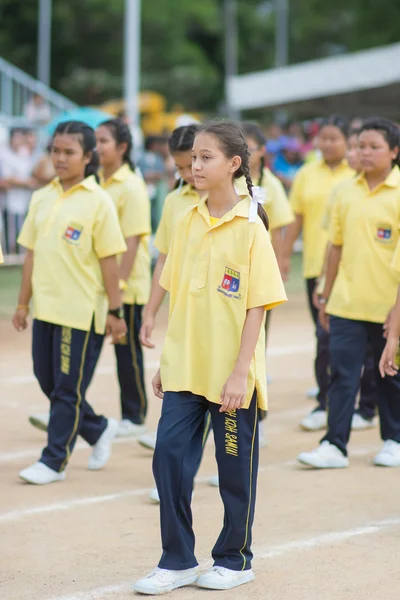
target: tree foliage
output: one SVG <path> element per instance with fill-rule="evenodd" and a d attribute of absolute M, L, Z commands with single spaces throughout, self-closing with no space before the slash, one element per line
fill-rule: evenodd
<path fill-rule="evenodd" d="M 185 0 L 142 0 L 142 88 L 155 90 L 166 96 L 169 105 L 180 104 L 191 110 L 207 110 L 214 112 L 223 99 L 224 41 L 223 0 L 203 0 L 196 2 Z M 82 103 L 96 103 L 122 94 L 124 10 L 124 0 L 53 0 L 52 63 L 52 86 L 72 99 Z M 400 0 L 334 0 L 290 0 L 289 47 L 290 62 L 297 62 L 400 41 Z M 237 0 L 239 40 L 239 72 L 257 71 L 272 67 L 274 63 L 275 25 L 274 0 Z M 36 51 L 38 0 L 0 0 L 0 55 L 32 75 L 36 74 Z"/>

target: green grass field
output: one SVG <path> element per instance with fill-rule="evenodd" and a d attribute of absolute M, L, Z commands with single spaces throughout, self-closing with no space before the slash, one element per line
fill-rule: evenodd
<path fill-rule="evenodd" d="M 12 314 L 17 302 L 22 270 L 21 267 L 3 267 L 0 268 L 0 319 L 9 318 Z M 295 254 L 292 260 L 292 270 L 290 280 L 286 287 L 289 295 L 302 291 L 304 287 L 301 269 L 301 254 Z"/>

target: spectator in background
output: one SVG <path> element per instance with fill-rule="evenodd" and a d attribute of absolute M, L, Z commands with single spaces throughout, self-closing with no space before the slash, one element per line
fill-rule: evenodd
<path fill-rule="evenodd" d="M 303 161 L 301 153 L 301 144 L 296 138 L 286 138 L 282 143 L 281 149 L 278 153 L 272 165 L 272 169 L 275 174 L 281 181 L 287 191 L 289 191 L 295 176 L 303 164 Z"/>
<path fill-rule="evenodd" d="M 6 249 L 8 253 L 17 253 L 17 238 L 27 212 L 31 196 L 32 190 L 37 186 L 31 175 L 33 163 L 30 144 L 33 140 L 27 139 L 26 131 L 20 128 L 15 128 L 10 131 L 9 147 L 3 152 L 2 159 L 2 170 L 6 185 L 6 189 L 3 214 L 4 222 Z"/>
<path fill-rule="evenodd" d="M 40 187 L 47 185 L 56 175 L 50 153 L 51 153 L 51 142 L 49 142 L 44 153 L 40 156 L 38 160 L 34 165 L 32 173 L 32 176 L 37 183 L 37 186 Z"/>
<path fill-rule="evenodd" d="M 51 111 L 49 106 L 42 96 L 36 92 L 27 103 L 25 106 L 24 111 L 25 116 L 31 123 L 41 127 L 45 125 L 50 121 L 51 117 Z"/>
<path fill-rule="evenodd" d="M 167 139 L 162 136 L 149 136 L 145 142 L 145 151 L 137 164 L 146 182 L 151 202 L 152 226 L 153 232 L 156 228 L 161 212 L 161 202 L 160 197 L 165 198 L 166 193 L 168 193 L 165 180 L 167 175 L 166 166 L 166 162 L 168 155 L 168 146 Z"/>

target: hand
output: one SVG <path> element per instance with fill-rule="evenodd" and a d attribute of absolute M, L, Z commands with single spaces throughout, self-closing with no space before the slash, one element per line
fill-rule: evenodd
<path fill-rule="evenodd" d="M 164 395 L 161 379 L 160 369 L 159 369 L 153 379 L 152 382 L 153 391 L 155 396 L 161 399 L 163 399 Z"/>
<path fill-rule="evenodd" d="M 28 325 L 27 318 L 29 313 L 29 309 L 27 308 L 17 308 L 17 309 L 12 319 L 12 323 L 17 332 L 21 332 L 27 329 Z"/>
<path fill-rule="evenodd" d="M 387 340 L 386 345 L 382 354 L 379 365 L 379 370 L 383 379 L 387 375 L 392 376 L 396 375 L 399 369 L 395 362 L 396 353 L 397 353 L 399 345 L 399 338 L 390 336 Z"/>
<path fill-rule="evenodd" d="M 315 308 L 318 310 L 320 309 L 320 297 L 318 293 L 318 286 L 319 288 L 318 282 L 317 282 L 313 291 L 312 296 L 312 302 Z"/>
<path fill-rule="evenodd" d="M 394 308 L 392 308 L 389 312 L 384 323 L 383 327 L 384 333 L 383 331 L 383 336 L 386 340 L 387 339 L 389 334 L 391 323 L 392 317 L 394 310 Z"/>
<path fill-rule="evenodd" d="M 111 336 L 111 343 L 115 345 L 121 342 L 122 338 L 124 338 L 127 333 L 127 326 L 125 320 L 116 317 L 112 315 L 108 315 L 106 323 L 106 336 Z"/>
<path fill-rule="evenodd" d="M 242 408 L 245 401 L 247 390 L 247 373 L 234 371 L 228 378 L 222 390 L 220 398 L 222 403 L 219 412 L 224 412 Z"/>
<path fill-rule="evenodd" d="M 319 309 L 319 320 L 322 327 L 325 331 L 329 332 L 329 316 L 326 312 L 326 304 L 324 303 L 325 304 L 320 304 Z"/>
<path fill-rule="evenodd" d="M 280 260 L 280 265 L 281 275 L 284 282 L 288 281 L 290 273 L 291 265 L 291 258 L 289 257 L 282 257 Z"/>
<path fill-rule="evenodd" d="M 142 345 L 148 348 L 155 348 L 155 346 L 151 339 L 151 336 L 155 326 L 155 317 L 151 315 L 145 315 L 143 321 L 140 331 L 139 337 Z"/>

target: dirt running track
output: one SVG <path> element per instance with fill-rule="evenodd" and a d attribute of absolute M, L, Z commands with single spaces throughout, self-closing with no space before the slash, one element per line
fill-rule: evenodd
<path fill-rule="evenodd" d="M 299 451 L 313 448 L 321 435 L 299 431 L 298 422 L 313 406 L 304 393 L 313 384 L 312 367 L 313 333 L 302 295 L 297 297 L 273 314 L 268 369 L 273 381 L 269 388 L 270 410 L 268 421 L 269 446 L 261 451 L 257 509 L 254 530 L 254 544 L 256 581 L 251 585 L 228 592 L 209 592 L 190 587 L 166 596 L 184 600 L 227 597 L 231 600 L 247 598 L 275 600 L 400 600 L 400 471 L 372 467 L 371 460 L 380 443 L 377 430 L 353 434 L 351 442 L 351 464 L 349 469 L 337 472 L 313 472 L 297 466 L 294 460 Z M 79 441 L 69 466 L 65 482 L 36 488 L 19 482 L 17 472 L 37 459 L 45 436 L 28 424 L 27 417 L 31 411 L 45 411 L 47 403 L 33 378 L 30 357 L 30 334 L 17 335 L 4 320 L 0 329 L 0 600 L 125 600 L 133 597 L 130 587 L 134 580 L 155 566 L 160 554 L 158 510 L 146 497 L 152 487 L 151 454 L 131 440 L 114 444 L 112 459 L 104 470 L 98 473 L 86 471 L 89 449 Z M 197 483 L 194 501 L 194 517 L 197 536 L 197 555 L 203 569 L 209 564 L 210 550 L 219 531 L 222 513 L 218 490 L 207 486 L 207 479 L 216 472 L 212 440 L 209 441 Z M 97 409 L 109 416 L 118 416 L 118 397 L 112 348 L 107 345 L 88 397 Z M 157 350 L 146 353 L 148 390 L 158 360 L 165 323 L 165 310 L 159 321 Z M 160 410 L 159 400 L 151 398 L 149 428 L 155 428 Z"/>

